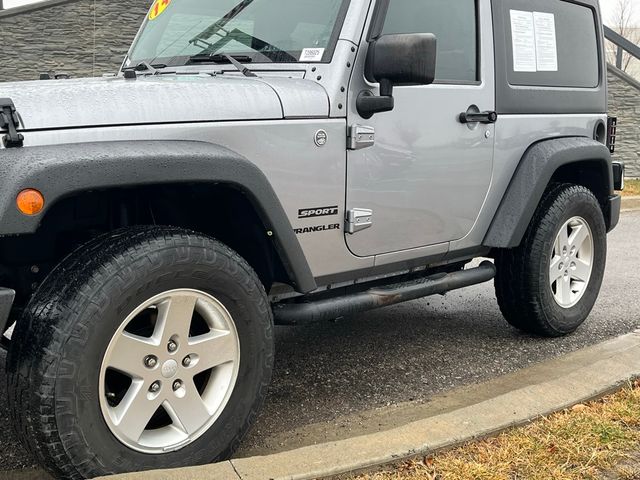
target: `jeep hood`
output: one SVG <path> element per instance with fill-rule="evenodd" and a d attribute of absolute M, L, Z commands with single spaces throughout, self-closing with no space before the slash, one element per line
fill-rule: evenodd
<path fill-rule="evenodd" d="M 225 74 L 216 76 L 204 75 L 169 75 L 141 76 L 136 79 L 112 78 L 102 78 L 21 82 L 0 84 L 0 96 L 12 99 L 20 116 L 22 131 L 105 126 L 218 121 L 258 120 L 292 118 L 327 117 L 329 113 L 329 103 L 327 94 L 323 87 L 310 80 L 277 77 L 267 78 L 252 78 Z"/>

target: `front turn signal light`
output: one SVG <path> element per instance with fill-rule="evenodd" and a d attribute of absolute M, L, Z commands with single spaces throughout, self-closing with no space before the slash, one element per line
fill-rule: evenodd
<path fill-rule="evenodd" d="M 43 210 L 45 202 L 42 193 L 34 189 L 25 189 L 19 193 L 16 199 L 16 203 L 19 211 L 25 215 L 33 216 L 39 213 Z"/>

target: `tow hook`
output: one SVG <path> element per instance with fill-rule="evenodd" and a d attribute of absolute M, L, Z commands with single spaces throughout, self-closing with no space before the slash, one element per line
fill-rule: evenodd
<path fill-rule="evenodd" d="M 8 98 L 0 98 L 0 129 L 6 129 L 8 133 L 2 137 L 2 142 L 5 148 L 16 148 L 23 147 L 24 137 L 21 133 L 18 133 L 17 129 L 20 125 L 20 120 L 14 104 L 12 100 Z"/>

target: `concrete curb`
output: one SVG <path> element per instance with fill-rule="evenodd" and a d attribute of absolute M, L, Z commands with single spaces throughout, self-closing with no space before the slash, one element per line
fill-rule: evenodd
<path fill-rule="evenodd" d="M 633 211 L 640 210 L 640 196 L 628 196 L 626 197 L 622 197 L 622 205 L 621 207 L 622 211 Z"/>
<path fill-rule="evenodd" d="M 224 480 L 308 480 L 333 476 L 374 467 L 418 455 L 422 455 L 492 434 L 613 391 L 633 378 L 640 376 L 640 330 L 551 361 L 561 374 L 550 380 L 531 384 L 485 401 L 444 414 L 421 420 L 384 432 L 302 448 L 273 455 L 238 459 L 206 466 L 114 476 L 109 480 L 182 480 L 212 478 Z M 521 374 L 526 377 L 526 368 Z"/>

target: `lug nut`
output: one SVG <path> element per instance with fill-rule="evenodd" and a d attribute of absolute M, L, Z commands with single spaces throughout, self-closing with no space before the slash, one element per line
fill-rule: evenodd
<path fill-rule="evenodd" d="M 168 351 L 172 353 L 174 352 L 178 349 L 178 345 L 174 340 L 170 340 L 168 344 Z"/>
<path fill-rule="evenodd" d="M 157 382 L 152 383 L 149 389 L 150 392 L 153 393 L 157 393 L 160 389 L 161 387 L 160 382 L 156 381 Z"/>
<path fill-rule="evenodd" d="M 176 391 L 182 388 L 182 382 L 180 380 L 176 380 L 173 384 L 173 390 Z"/>
<path fill-rule="evenodd" d="M 158 360 L 155 356 L 151 355 L 145 358 L 144 363 L 147 368 L 154 368 L 157 366 Z"/>
<path fill-rule="evenodd" d="M 191 365 L 192 361 L 190 356 L 188 356 L 184 358 L 182 364 L 185 367 L 189 367 Z"/>

